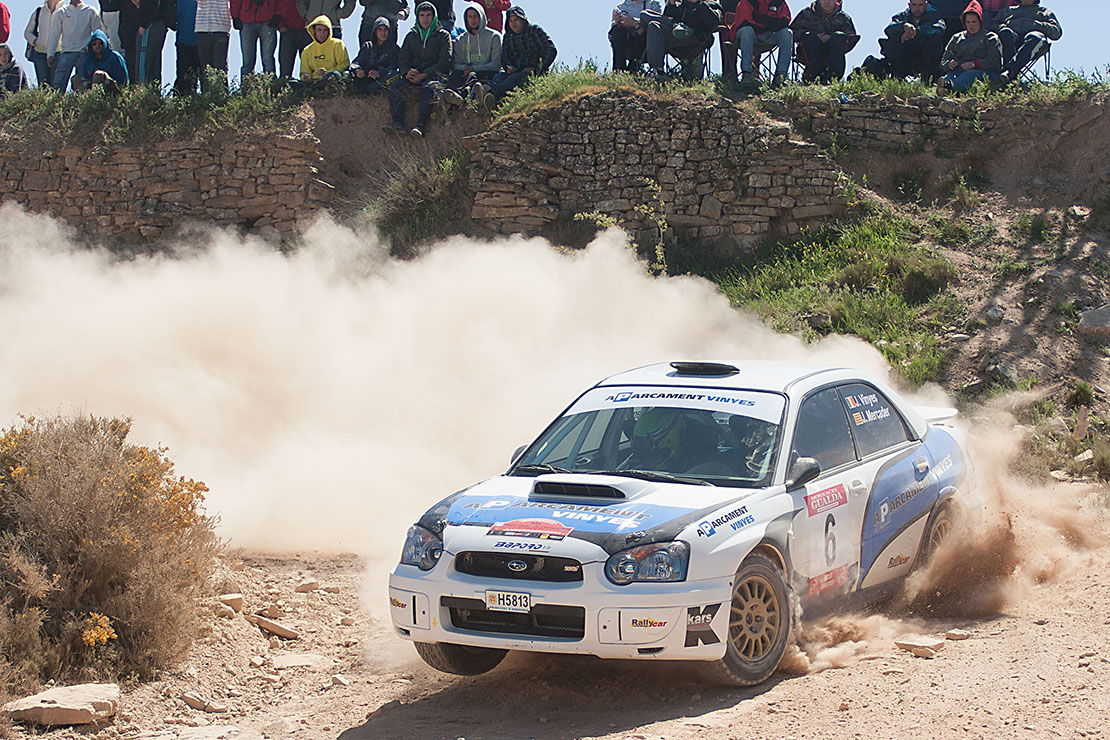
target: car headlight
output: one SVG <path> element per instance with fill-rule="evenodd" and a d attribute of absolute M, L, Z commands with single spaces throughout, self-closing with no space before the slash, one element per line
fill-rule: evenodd
<path fill-rule="evenodd" d="M 443 544 L 440 537 L 420 525 L 412 525 L 408 531 L 400 562 L 407 565 L 415 565 L 424 570 L 431 570 L 439 560 L 443 551 Z"/>
<path fill-rule="evenodd" d="M 624 585 L 634 582 L 672 582 L 685 580 L 689 562 L 689 546 L 683 541 L 674 541 L 639 546 L 619 552 L 610 557 L 606 563 L 605 572 L 609 580 L 618 585 Z"/>

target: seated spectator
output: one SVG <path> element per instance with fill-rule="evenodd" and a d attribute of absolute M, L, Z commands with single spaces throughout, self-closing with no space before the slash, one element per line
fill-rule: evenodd
<path fill-rule="evenodd" d="M 79 71 L 79 75 L 89 88 L 99 85 L 112 92 L 119 92 L 120 86 L 129 84 L 130 78 L 123 55 L 111 48 L 107 35 L 103 30 L 97 29 L 93 33 L 87 49 L 87 53 Z"/>
<path fill-rule="evenodd" d="M 613 71 L 628 71 L 638 68 L 646 47 L 646 29 L 641 20 L 641 14 L 647 10 L 658 15 L 662 11 L 658 0 L 625 0 L 613 9 L 612 24 L 608 36 L 613 54 Z M 634 66 L 629 64 L 635 62 Z"/>
<path fill-rule="evenodd" d="M 0 43 L 0 97 L 30 87 L 25 73 L 15 60 L 10 48 L 5 43 Z"/>
<path fill-rule="evenodd" d="M 940 71 L 944 76 L 938 84 L 937 93 L 942 96 L 947 92 L 963 92 L 970 88 L 977 80 L 985 78 L 994 81 L 998 81 L 1001 70 L 1001 45 L 997 35 L 985 29 L 982 22 L 982 12 L 978 0 L 971 0 L 963 15 L 964 31 L 957 34 L 950 39 L 942 56 Z"/>
<path fill-rule="evenodd" d="M 461 105 L 463 101 L 461 96 L 482 99 L 486 93 L 483 83 L 488 82 L 501 69 L 502 39 L 500 34 L 487 28 L 487 22 L 483 5 L 479 2 L 469 2 L 463 16 L 465 32 L 453 42 L 453 69 L 445 85 L 454 95 L 448 94 L 445 99 L 456 105 Z"/>
<path fill-rule="evenodd" d="M 852 18 L 842 10 L 842 0 L 814 0 L 813 4 L 800 11 L 790 26 L 805 52 L 805 67 L 802 79 L 809 82 L 817 81 L 826 84 L 842 79 L 846 66 L 846 55 L 858 40 Z"/>
<path fill-rule="evenodd" d="M 511 0 L 481 0 L 484 6 L 487 19 L 487 24 L 488 28 L 503 34 L 504 28 L 504 14 L 511 6 Z"/>
<path fill-rule="evenodd" d="M 59 5 L 54 15 L 47 44 L 48 63 L 53 69 L 53 87 L 63 93 L 69 86 L 71 74 L 78 68 L 89 44 L 93 31 L 101 29 L 101 20 L 96 9 L 79 0 L 70 0 L 69 5 Z"/>
<path fill-rule="evenodd" d="M 425 0 L 416 7 L 417 22 L 406 36 L 400 49 L 398 65 L 401 77 L 389 90 L 392 121 L 382 128 L 388 133 L 403 133 L 407 130 L 414 136 L 422 137 L 429 121 L 435 100 L 444 79 L 451 69 L 452 59 L 452 42 L 449 32 L 440 25 L 435 5 Z M 419 93 L 417 125 L 409 131 L 405 126 L 405 108 L 408 100 L 415 91 Z"/>
<path fill-rule="evenodd" d="M 919 75 L 923 81 L 930 82 L 935 78 L 944 44 L 946 24 L 937 12 L 923 0 L 910 0 L 908 9 L 892 17 L 892 22 L 885 28 L 885 37 L 878 42 L 886 60 L 891 74 L 901 80 L 913 74 Z"/>
<path fill-rule="evenodd" d="M 369 42 L 363 44 L 350 69 L 356 91 L 363 93 L 374 93 L 388 91 L 388 87 L 399 79 L 398 62 L 400 50 L 395 41 L 391 40 L 391 24 L 387 18 L 381 16 L 375 24 L 373 36 Z"/>
<path fill-rule="evenodd" d="M 666 54 L 670 54 L 680 59 L 686 59 L 709 46 L 720 23 L 720 15 L 702 0 L 666 0 L 666 5 L 662 15 L 644 14 L 646 23 L 646 45 L 645 58 L 654 77 L 662 79 Z"/>
<path fill-rule="evenodd" d="M 751 88 L 755 83 L 754 69 L 757 62 L 755 47 L 756 43 L 778 49 L 772 87 L 776 88 L 785 83 L 793 55 L 793 33 L 790 28 L 791 13 L 785 0 L 741 0 L 736 6 L 735 16 L 730 28 L 732 43 L 723 47 L 724 75 L 728 78 L 736 80 L 736 46 L 740 47 L 741 85 Z"/>
<path fill-rule="evenodd" d="M 359 30 L 359 39 L 360 49 L 373 40 L 373 36 L 376 31 L 377 21 L 382 18 L 386 19 L 390 27 L 390 43 L 396 45 L 398 37 L 398 22 L 407 19 L 409 15 L 408 0 L 359 0 L 364 8 Z"/>
<path fill-rule="evenodd" d="M 310 83 L 310 87 L 319 87 L 339 78 L 350 66 L 349 56 L 343 43 L 332 36 L 332 24 L 328 16 L 322 14 L 314 19 L 307 27 L 313 41 L 302 51 L 300 61 L 301 83 Z"/>
<path fill-rule="evenodd" d="M 984 16 L 984 23 L 988 28 L 992 27 L 994 20 L 1001 11 L 1007 8 L 1018 5 L 1021 0 L 981 0 L 981 4 Z"/>
<path fill-rule="evenodd" d="M 996 33 L 1001 44 L 1004 70 L 1001 75 L 1003 82 L 1016 81 L 1027 65 L 1047 52 L 1050 41 L 1058 41 L 1062 35 L 1062 29 L 1054 13 L 1041 5 L 1039 0 L 1020 0 L 1020 5 L 1003 10 L 997 16 L 991 30 Z"/>
<path fill-rule="evenodd" d="M 489 91 L 484 95 L 481 102 L 489 108 L 511 91 L 525 82 L 532 76 L 545 74 L 556 60 L 557 50 L 552 40 L 543 28 L 528 21 L 525 11 L 518 5 L 513 5 L 507 13 L 508 31 L 502 40 L 502 71 L 494 75 Z"/>

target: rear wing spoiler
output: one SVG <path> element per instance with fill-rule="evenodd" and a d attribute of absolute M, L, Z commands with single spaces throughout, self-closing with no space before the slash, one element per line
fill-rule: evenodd
<path fill-rule="evenodd" d="M 929 424 L 945 422 L 950 420 L 957 416 L 958 412 L 955 408 L 941 407 L 915 407 L 918 412 L 924 419 Z"/>

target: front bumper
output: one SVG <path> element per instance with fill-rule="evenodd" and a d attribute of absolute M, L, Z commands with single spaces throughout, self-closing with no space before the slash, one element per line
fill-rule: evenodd
<path fill-rule="evenodd" d="M 441 642 L 483 647 L 541 652 L 596 655 L 604 658 L 686 660 L 716 660 L 724 656 L 733 579 L 725 578 L 674 583 L 613 585 L 604 576 L 602 562 L 584 563 L 582 582 L 562 583 L 505 580 L 467 575 L 454 570 L 448 555 L 430 571 L 425 572 L 414 566 L 398 565 L 389 578 L 390 611 L 395 631 L 404 639 L 432 643 Z M 532 606 L 528 615 L 485 611 L 485 592 L 489 590 L 530 593 Z"/>

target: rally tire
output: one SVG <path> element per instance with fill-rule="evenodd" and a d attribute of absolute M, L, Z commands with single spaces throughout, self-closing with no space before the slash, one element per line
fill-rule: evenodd
<path fill-rule="evenodd" d="M 925 559 L 930 558 L 935 552 L 953 533 L 955 523 L 950 506 L 944 505 L 937 510 L 926 531 L 924 546 Z"/>
<path fill-rule="evenodd" d="M 760 553 L 753 553 L 744 560 L 735 576 L 724 658 L 716 661 L 697 663 L 698 670 L 705 681 L 728 686 L 752 686 L 767 680 L 775 671 L 782 659 L 790 640 L 794 621 L 791 596 L 778 562 Z"/>
<path fill-rule="evenodd" d="M 499 665 L 507 654 L 507 650 L 467 646 L 449 643 L 431 643 L 415 642 L 415 647 L 420 657 L 430 666 L 442 672 L 458 675 L 471 676 L 486 673 Z"/>

